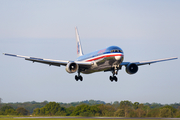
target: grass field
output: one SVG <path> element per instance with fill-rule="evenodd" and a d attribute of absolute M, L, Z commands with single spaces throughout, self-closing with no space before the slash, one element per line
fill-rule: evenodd
<path fill-rule="evenodd" d="M 45 120 L 43 119 L 48 120 L 101 120 L 103 119 L 99 119 L 85 118 L 7 118 L 3 117 L 5 118 L 0 118 L 0 120 Z M 116 119 L 105 119 L 108 120 L 118 120 Z M 126 119 L 120 119 L 123 120 L 128 120 Z M 130 120 L 132 119 L 127 119 Z M 144 119 L 139 119 L 142 120 Z M 147 119 L 146 118 L 146 120 L 147 120 Z"/>
<path fill-rule="evenodd" d="M 66 119 L 62 118 L 64 119 L 54 118 L 50 118 L 52 119 L 46 118 L 48 119 L 44 118 L 39 118 L 41 119 L 37 118 L 39 119 L 35 118 L 0 118 L 0 120 L 45 120 L 43 119 L 50 120 L 102 120 L 100 119 L 88 119 L 84 118 L 80 119 L 80 118 L 69 119 L 69 118 Z M 144 120 L 142 119 L 120 119 L 123 120 Z M 105 119 L 108 120 L 118 120 L 116 119 Z M 151 120 L 153 119 L 148 119 Z M 147 120 L 146 118 L 145 120 Z M 157 118 L 157 120 L 158 120 L 158 119 Z M 166 120 L 167 120 L 167 119 L 166 118 Z"/>
<path fill-rule="evenodd" d="M 91 119 L 87 118 L 0 118 L 0 120 L 45 120 L 43 119 L 48 120 L 104 120 L 102 119 L 95 119 L 89 118 Z M 118 119 L 121 120 L 153 120 L 151 119 Z M 119 120 L 117 119 L 111 119 L 107 118 L 109 119 L 104 119 L 107 120 Z M 166 119 L 152 119 L 155 120 L 168 120 Z"/>
<path fill-rule="evenodd" d="M 109 120 L 119 120 L 117 119 L 122 120 L 180 120 L 180 118 L 168 118 L 170 119 L 166 118 L 118 118 L 102 117 L 97 118 L 93 117 L 95 118 L 91 117 L 90 118 L 86 117 L 60 117 L 62 118 L 56 117 L 35 117 L 19 116 L 1 116 L 0 114 L 0 120 L 45 120 L 43 119 L 48 120 L 100 120 L 104 119 Z"/>

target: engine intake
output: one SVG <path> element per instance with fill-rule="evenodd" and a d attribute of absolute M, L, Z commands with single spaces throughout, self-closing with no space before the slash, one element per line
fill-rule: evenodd
<path fill-rule="evenodd" d="M 135 74 L 138 70 L 138 66 L 134 63 L 129 63 L 126 67 L 126 72 L 129 74 Z"/>
<path fill-rule="evenodd" d="M 66 66 L 66 71 L 69 73 L 73 73 L 77 71 L 79 67 L 78 64 L 77 64 L 74 62 L 69 62 Z"/>

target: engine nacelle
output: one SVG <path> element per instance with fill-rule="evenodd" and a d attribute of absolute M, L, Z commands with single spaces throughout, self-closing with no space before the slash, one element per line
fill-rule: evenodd
<path fill-rule="evenodd" d="M 77 64 L 74 62 L 69 62 L 66 66 L 66 71 L 69 73 L 73 73 L 77 71 L 79 67 L 78 64 Z"/>
<path fill-rule="evenodd" d="M 129 74 L 135 74 L 138 70 L 138 66 L 137 65 L 133 63 L 129 63 L 126 67 L 126 72 Z"/>

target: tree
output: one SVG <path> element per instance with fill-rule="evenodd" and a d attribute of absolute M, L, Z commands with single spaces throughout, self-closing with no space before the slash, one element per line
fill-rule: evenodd
<path fill-rule="evenodd" d="M 96 105 L 90 106 L 86 104 L 81 104 L 83 105 L 80 105 L 76 107 L 75 108 L 71 115 L 76 116 L 86 116 L 87 117 L 92 116 L 96 116 L 100 114 L 100 110 L 98 106 L 100 105 Z"/>
<path fill-rule="evenodd" d="M 120 104 L 120 109 L 124 109 L 125 113 L 125 117 L 127 117 L 129 112 L 130 112 L 131 106 L 132 106 L 132 102 L 130 101 L 126 101 L 128 100 L 124 101 L 121 101 Z"/>
<path fill-rule="evenodd" d="M 2 97 L 1 99 L 0 97 L 0 109 L 1 107 Z"/>
<path fill-rule="evenodd" d="M 114 113 L 116 109 L 111 105 L 105 104 L 107 105 L 102 104 L 98 106 L 98 107 L 100 111 L 100 115 L 103 116 L 114 116 Z"/>
<path fill-rule="evenodd" d="M 143 117 L 147 117 L 148 112 L 149 114 L 150 107 L 147 105 L 143 105 L 142 109 L 145 111 L 145 116 Z"/>
<path fill-rule="evenodd" d="M 40 108 L 37 108 L 33 110 L 33 114 L 38 115 L 40 114 Z"/>
<path fill-rule="evenodd" d="M 29 113 L 29 111 L 22 107 L 20 107 L 16 109 L 17 113 L 20 115 L 28 115 Z"/>
<path fill-rule="evenodd" d="M 125 108 L 130 107 L 132 106 L 132 102 L 130 101 L 121 101 L 120 104 L 120 108 L 125 109 Z"/>
<path fill-rule="evenodd" d="M 117 109 L 117 110 L 114 114 L 114 116 L 121 117 L 125 117 L 125 113 L 124 109 Z"/>
<path fill-rule="evenodd" d="M 144 112 L 142 108 L 139 108 L 135 111 L 137 112 L 137 116 L 140 117 L 144 117 L 145 115 L 145 110 Z"/>
<path fill-rule="evenodd" d="M 138 109 L 139 103 L 140 102 L 134 102 L 133 105 L 133 107 L 135 110 Z"/>
<path fill-rule="evenodd" d="M 90 107 L 91 106 L 84 104 L 77 106 L 74 110 L 71 115 L 75 116 L 79 115 L 83 116 L 87 116 L 87 111 L 90 115 L 91 114 L 93 113 L 93 109 L 92 111 Z M 82 114 L 85 113 L 85 115 Z"/>
<path fill-rule="evenodd" d="M 72 112 L 76 109 L 74 108 L 76 107 L 72 106 L 68 108 L 66 108 L 67 117 L 68 116 L 72 114 Z"/>
<path fill-rule="evenodd" d="M 1 111 L 5 112 L 7 109 L 11 109 L 15 110 L 13 107 L 9 106 L 3 106 L 1 109 Z"/>
<path fill-rule="evenodd" d="M 171 109 L 167 108 L 163 108 L 161 109 L 160 110 L 160 117 L 168 117 L 168 118 L 172 117 L 172 113 Z"/>
<path fill-rule="evenodd" d="M 55 102 L 49 102 L 49 103 L 44 106 L 44 107 L 40 109 L 40 113 L 44 114 L 43 113 L 46 115 L 55 115 L 56 113 L 57 112 L 61 110 L 61 108 L 59 104 Z"/>
<path fill-rule="evenodd" d="M 176 112 L 176 117 L 179 118 L 180 118 L 180 110 Z"/>
<path fill-rule="evenodd" d="M 161 118 L 163 115 L 165 118 L 167 115 L 168 117 L 173 117 L 176 113 L 177 112 L 177 109 L 175 109 L 174 107 L 167 105 L 164 106 L 160 109 L 160 114 L 163 114 L 161 115 Z M 164 108 L 167 108 L 167 109 L 164 109 Z M 164 110 L 162 110 L 163 108 Z M 167 111 L 165 112 L 165 111 Z M 168 109 L 169 109 L 169 110 Z M 165 115 L 166 114 L 166 115 Z M 170 115 L 171 114 L 171 115 Z"/>
<path fill-rule="evenodd" d="M 138 117 L 138 115 L 137 110 L 133 109 L 132 108 L 129 112 L 129 115 L 127 116 L 132 117 Z"/>
<path fill-rule="evenodd" d="M 60 104 L 55 102 L 49 102 L 49 103 L 44 106 L 45 107 L 40 108 L 36 108 L 33 113 L 36 115 L 62 115 L 66 116 L 66 109 L 64 107 L 60 107 Z"/>
<path fill-rule="evenodd" d="M 4 115 L 17 115 L 17 112 L 13 109 L 6 109 L 4 113 Z"/>
<path fill-rule="evenodd" d="M 2 113 L 1 111 L 1 114 L 8 115 L 16 115 L 17 113 L 13 107 L 9 106 L 3 106 L 1 109 Z"/>
<path fill-rule="evenodd" d="M 178 110 L 173 107 L 168 105 L 165 106 L 161 108 L 167 108 L 169 109 L 174 113 L 178 112 L 176 111 Z"/>
<path fill-rule="evenodd" d="M 153 103 L 149 106 L 152 108 L 159 108 L 163 106 L 162 104 L 158 103 Z"/>
<path fill-rule="evenodd" d="M 119 107 L 120 103 L 117 101 L 116 100 L 113 104 L 113 106 L 117 109 Z"/>
<path fill-rule="evenodd" d="M 153 108 L 155 109 L 150 109 L 146 116 L 149 117 L 159 117 L 160 111 L 160 109 L 158 108 Z"/>

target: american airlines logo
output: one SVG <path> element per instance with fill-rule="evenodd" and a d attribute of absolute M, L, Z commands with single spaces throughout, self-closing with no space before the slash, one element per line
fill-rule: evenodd
<path fill-rule="evenodd" d="M 79 46 L 79 42 L 77 42 L 77 53 L 78 55 L 80 51 L 79 48 L 80 44 Z"/>

